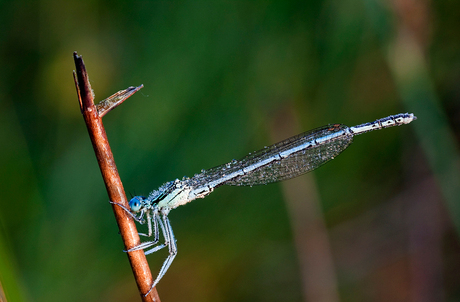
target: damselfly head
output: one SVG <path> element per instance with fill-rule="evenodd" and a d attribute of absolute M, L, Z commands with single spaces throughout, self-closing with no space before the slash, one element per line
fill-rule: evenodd
<path fill-rule="evenodd" d="M 143 205 L 143 200 L 146 198 L 142 196 L 134 196 L 129 202 L 130 210 L 134 213 L 139 212 L 141 208 Z"/>

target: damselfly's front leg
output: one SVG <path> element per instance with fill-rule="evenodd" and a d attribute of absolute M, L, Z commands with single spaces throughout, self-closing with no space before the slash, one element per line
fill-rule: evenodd
<path fill-rule="evenodd" d="M 144 224 L 145 222 L 144 218 L 143 220 L 144 211 L 141 212 L 139 216 L 139 217 L 132 213 L 129 209 L 122 205 L 122 204 L 110 201 L 109 202 L 109 203 L 120 206 L 123 210 L 128 213 L 128 215 L 141 224 Z"/>
<path fill-rule="evenodd" d="M 148 224 L 148 234 L 141 233 L 137 233 L 141 236 L 150 237 L 152 236 L 152 227 L 150 211 L 147 211 L 146 213 L 146 217 Z M 155 231 L 154 237 L 154 241 L 157 241 L 157 243 L 159 239 L 158 230 L 158 224 L 156 220 L 154 220 L 153 225 L 154 225 L 153 228 Z"/>

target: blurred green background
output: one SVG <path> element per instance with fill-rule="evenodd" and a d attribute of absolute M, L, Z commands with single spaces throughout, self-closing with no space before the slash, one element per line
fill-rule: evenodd
<path fill-rule="evenodd" d="M 210 196 L 174 210 L 170 215 L 179 248 L 178 256 L 157 288 L 162 301 L 460 301 L 460 247 L 458 238 L 460 227 L 460 177 L 458 145 L 460 116 L 460 1 L 369 0 L 357 1 L 19 1 L 0 1 L 0 115 L 1 129 L 0 279 L 7 301 L 140 301 L 139 296 L 80 111 L 72 76 L 74 50 L 84 58 L 97 102 L 126 87 L 144 84 L 144 88 L 103 119 L 126 192 L 145 195 L 167 181 L 230 161 L 289 136 L 330 123 L 342 123 L 351 126 L 401 112 L 414 112 L 419 119 L 410 125 L 362 135 L 341 156 L 307 176 L 280 184 L 255 187 L 222 187 Z M 157 273 L 168 252 L 162 251 L 148 257 L 153 274 Z"/>

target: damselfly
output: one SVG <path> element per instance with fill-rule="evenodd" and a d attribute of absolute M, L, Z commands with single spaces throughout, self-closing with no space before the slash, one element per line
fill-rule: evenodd
<path fill-rule="evenodd" d="M 169 250 L 169 255 L 163 264 L 157 277 L 147 295 L 158 283 L 165 274 L 177 253 L 177 245 L 168 216 L 170 210 L 190 202 L 197 198 L 203 198 L 212 192 L 216 188 L 222 185 L 249 186 L 264 184 L 290 179 L 311 171 L 332 159 L 339 154 L 351 144 L 354 136 L 371 131 L 410 123 L 417 118 L 412 114 L 406 113 L 389 116 L 372 122 L 350 127 L 340 124 L 334 124 L 325 126 L 303 133 L 262 149 L 247 156 L 240 160 L 234 160 L 226 164 L 202 171 L 191 178 L 178 179 L 164 184 L 158 189 L 151 192 L 148 197 L 138 196 L 133 197 L 129 202 L 130 210 L 123 207 L 134 219 L 140 223 L 147 221 L 148 229 L 148 234 L 138 234 L 144 236 L 153 237 L 154 241 L 146 241 L 126 252 L 152 248 L 144 253 L 151 254 L 167 246 Z M 164 244 L 159 244 L 160 230 L 164 238 Z"/>

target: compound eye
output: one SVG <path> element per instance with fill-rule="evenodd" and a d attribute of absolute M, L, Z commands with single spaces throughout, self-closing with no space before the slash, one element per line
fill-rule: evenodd
<path fill-rule="evenodd" d="M 134 212 L 134 213 L 139 211 L 142 205 L 142 199 L 144 199 L 140 196 L 135 196 L 129 201 L 129 205 L 132 212 Z"/>

